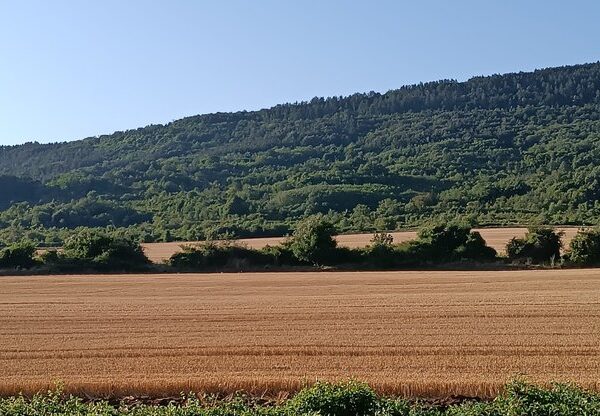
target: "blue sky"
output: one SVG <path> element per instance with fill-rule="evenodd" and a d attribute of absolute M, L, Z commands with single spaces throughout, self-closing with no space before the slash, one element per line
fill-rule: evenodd
<path fill-rule="evenodd" d="M 472 76 L 596 61 L 600 60 L 600 2 L 594 0 L 546 1 L 529 0 L 475 1 L 416 1 L 238 0 L 181 0 L 145 1 L 129 0 L 63 1 L 0 0 L 0 144 L 13 144 L 36 140 L 42 142 L 70 140 L 174 120 L 185 116 L 210 112 L 259 109 L 284 102 L 306 100 L 316 96 L 348 95 L 355 92 L 384 91 L 415 82 L 449 78 L 464 80 Z"/>

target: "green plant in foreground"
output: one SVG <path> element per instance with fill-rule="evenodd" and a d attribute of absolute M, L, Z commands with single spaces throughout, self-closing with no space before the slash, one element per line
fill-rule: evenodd
<path fill-rule="evenodd" d="M 365 383 L 350 381 L 350 382 L 338 384 L 326 383 L 317 383 L 312 387 L 305 389 L 300 392 L 291 400 L 290 405 L 292 409 L 301 414 L 316 412 L 321 415 L 352 416 L 364 416 L 373 414 L 377 408 L 378 398 L 374 391 Z"/>
<path fill-rule="evenodd" d="M 20 396 L 0 399 L 0 416 L 167 416 L 362 416 L 595 416 L 600 415 L 600 395 L 569 384 L 554 384 L 547 388 L 518 381 L 509 383 L 502 394 L 492 401 L 471 400 L 451 405 L 436 404 L 423 401 L 411 402 L 405 399 L 378 396 L 367 384 L 354 381 L 339 383 L 318 383 L 303 390 L 286 402 L 274 405 L 258 405 L 251 398 L 241 395 L 225 400 L 202 401 L 192 396 L 177 404 L 173 403 L 163 406 L 139 404 L 130 405 L 122 404 L 116 406 L 104 401 L 89 403 L 75 397 L 64 395 L 60 389 L 37 395 L 30 399 Z"/>

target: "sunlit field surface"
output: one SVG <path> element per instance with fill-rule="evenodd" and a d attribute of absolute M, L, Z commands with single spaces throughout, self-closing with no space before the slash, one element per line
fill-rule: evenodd
<path fill-rule="evenodd" d="M 487 244 L 497 250 L 499 254 L 504 254 L 506 245 L 512 237 L 516 237 L 520 238 L 524 236 L 527 230 L 526 228 L 484 228 L 473 230 L 480 232 Z M 144 250 L 147 256 L 155 263 L 159 263 L 169 259 L 175 253 L 181 251 L 181 246 L 187 244 L 194 244 L 199 242 L 171 242 L 167 243 L 153 243 L 143 244 Z M 340 235 L 336 237 L 339 245 L 352 248 L 363 247 L 369 244 L 373 236 L 372 232 L 371 234 L 350 234 Z M 284 241 L 284 237 L 270 237 L 266 238 L 253 238 L 236 240 L 237 242 L 252 248 L 259 249 L 269 245 L 277 245 Z M 395 243 L 405 242 L 416 238 L 418 232 L 414 231 L 391 232 Z M 572 238 L 579 230 L 575 227 L 562 227 L 557 230 L 564 232 L 563 241 L 566 249 Z"/>
<path fill-rule="evenodd" d="M 517 375 L 526 375 L 530 381 L 569 380 L 590 388 L 600 389 L 600 269 L 515 271 L 336 272 L 87 276 L 0 277 L 0 392 L 4 395 L 38 390 L 61 380 L 67 390 L 95 395 L 121 395 L 134 394 L 164 395 L 193 390 L 229 392 L 240 389 L 257 392 L 293 391 L 317 379 L 330 380 L 352 377 L 371 383 L 380 392 L 439 396 L 451 394 L 493 395 L 504 382 Z"/>

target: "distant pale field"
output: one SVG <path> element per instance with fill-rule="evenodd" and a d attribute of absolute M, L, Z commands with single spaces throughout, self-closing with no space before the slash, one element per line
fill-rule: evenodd
<path fill-rule="evenodd" d="M 481 233 L 487 244 L 495 249 L 500 253 L 504 253 L 506 245 L 512 237 L 523 237 L 528 229 L 525 228 L 484 228 L 475 230 Z M 196 244 L 200 242 L 170 242 L 168 243 L 148 243 L 143 245 L 146 254 L 153 262 L 160 263 L 170 258 L 173 254 L 181 251 L 181 246 L 187 244 Z M 369 234 L 354 234 L 340 235 L 336 238 L 339 245 L 354 248 L 367 246 L 374 234 Z M 267 245 L 277 245 L 283 241 L 284 237 L 272 237 L 270 238 L 255 238 L 235 240 L 252 248 L 261 248 Z M 406 231 L 391 233 L 396 243 L 412 240 L 416 238 L 417 233 L 413 231 Z M 570 227 L 562 227 L 557 229 L 565 232 L 564 241 L 567 248 L 571 239 L 577 232 L 578 228 Z"/>
<path fill-rule="evenodd" d="M 7 394 L 48 387 L 53 381 L 63 381 L 67 390 L 99 394 L 175 394 L 189 390 L 233 391 L 241 388 L 258 393 L 266 391 L 292 391 L 317 379 L 330 380 L 352 377 L 372 383 L 381 392 L 436 396 L 452 394 L 491 395 L 510 378 L 521 373 L 533 381 L 572 381 L 600 390 L 600 269 L 565 270 L 483 271 L 320 272 L 280 273 L 0 277 L 0 393 Z"/>

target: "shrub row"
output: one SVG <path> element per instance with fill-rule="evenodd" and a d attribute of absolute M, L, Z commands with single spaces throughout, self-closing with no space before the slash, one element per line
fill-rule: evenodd
<path fill-rule="evenodd" d="M 139 243 L 129 239 L 85 230 L 70 237 L 61 250 L 52 249 L 44 251 L 38 255 L 35 245 L 30 242 L 23 242 L 6 247 L 0 251 L 0 269 L 28 269 L 36 266 L 45 267 L 48 272 L 70 271 L 74 272 L 91 270 L 92 271 L 120 271 L 141 270 L 148 266 L 150 262 L 144 253 Z"/>
<path fill-rule="evenodd" d="M 509 415 L 538 416 L 558 415 L 565 416 L 600 415 L 600 396 L 571 385 L 554 385 L 548 389 L 521 382 L 514 382 L 507 385 L 504 393 L 492 401 L 471 400 L 451 405 L 437 405 L 421 401 L 409 401 L 399 398 L 384 397 L 377 394 L 366 384 L 351 381 L 337 384 L 320 383 L 305 389 L 287 401 L 274 405 L 261 405 L 251 398 L 240 395 L 228 400 L 199 400 L 191 394 L 183 403 L 160 406 L 140 404 L 131 405 L 125 404 L 113 405 L 103 401 L 87 403 L 75 397 L 66 397 L 57 391 L 27 399 L 22 396 L 0 399 L 0 414 L 4 416 L 70 415 L 74 416 L 95 415 L 117 416 L 122 415 L 149 416 L 249 416 L 253 415 L 278 416 L 306 415 L 317 416 L 467 416 L 505 416 Z"/>
<path fill-rule="evenodd" d="M 184 247 L 183 252 L 174 254 L 170 260 L 170 265 L 177 268 L 201 270 L 227 267 L 232 268 L 276 266 L 312 265 L 323 266 L 354 265 L 358 267 L 368 267 L 389 268 L 466 260 L 473 261 L 488 261 L 496 259 L 496 251 L 488 247 L 479 233 L 471 231 L 469 227 L 458 225 L 437 225 L 422 229 L 415 240 L 394 245 L 392 235 L 384 233 L 375 234 L 369 246 L 358 249 L 338 247 L 334 238 L 335 229 L 319 215 L 300 222 L 292 236 L 280 245 L 256 250 L 225 243 L 208 242 L 197 246 Z"/>
<path fill-rule="evenodd" d="M 498 260 L 496 251 L 488 246 L 480 234 L 468 226 L 457 224 L 441 224 L 429 226 L 420 230 L 415 240 L 394 244 L 392 235 L 385 233 L 376 233 L 369 245 L 363 248 L 353 249 L 338 247 L 334 238 L 335 229 L 320 216 L 313 216 L 301 222 L 291 237 L 282 244 L 257 250 L 236 246 L 229 243 L 208 243 L 194 247 L 186 247 L 184 251 L 173 256 L 169 262 L 174 267 L 192 269 L 206 269 L 224 267 L 255 267 L 289 265 L 319 265 L 328 266 L 351 265 L 360 268 L 398 268 L 465 261 L 481 263 Z M 508 261 L 535 264 L 596 265 L 600 265 L 600 230 L 580 230 L 571 242 L 570 250 L 562 255 L 564 233 L 543 227 L 529 228 L 524 238 L 512 238 L 507 245 L 506 250 Z"/>
<path fill-rule="evenodd" d="M 497 254 L 493 248 L 488 247 L 480 234 L 461 224 L 436 224 L 421 229 L 415 240 L 394 244 L 392 236 L 386 233 L 375 234 L 370 244 L 363 248 L 352 249 L 337 246 L 334 227 L 321 216 L 314 216 L 301 221 L 291 237 L 281 244 L 257 250 L 227 242 L 208 242 L 194 246 L 185 246 L 183 251 L 172 256 L 168 262 L 171 267 L 178 270 L 215 270 L 224 269 L 243 270 L 285 266 L 341 266 L 346 265 L 357 268 L 398 268 L 466 261 L 471 262 L 485 262 L 497 260 Z M 127 237 L 84 230 L 69 237 L 62 250 L 49 250 L 37 256 L 35 246 L 29 242 L 14 244 L 0 250 L 0 269 L 24 269 L 42 265 L 50 271 L 133 271 L 148 268 L 150 264 L 139 243 Z M 600 230 L 581 230 L 572 241 L 570 250 L 561 256 L 563 234 L 548 228 L 531 228 L 523 238 L 513 238 L 508 244 L 506 250 L 509 261 L 529 263 L 554 263 L 559 261 L 565 264 L 582 265 L 600 265 Z"/>
<path fill-rule="evenodd" d="M 506 250 L 509 259 L 519 261 L 526 261 L 532 263 L 548 263 L 553 264 L 560 261 L 566 264 L 577 265 L 586 265 L 591 266 L 600 264 L 600 229 L 584 229 L 580 230 L 571 241 L 570 246 L 568 251 L 562 255 L 561 254 L 564 245 L 562 239 L 565 233 L 556 231 L 551 228 L 530 228 L 523 238 L 514 238 L 509 241 Z"/>

